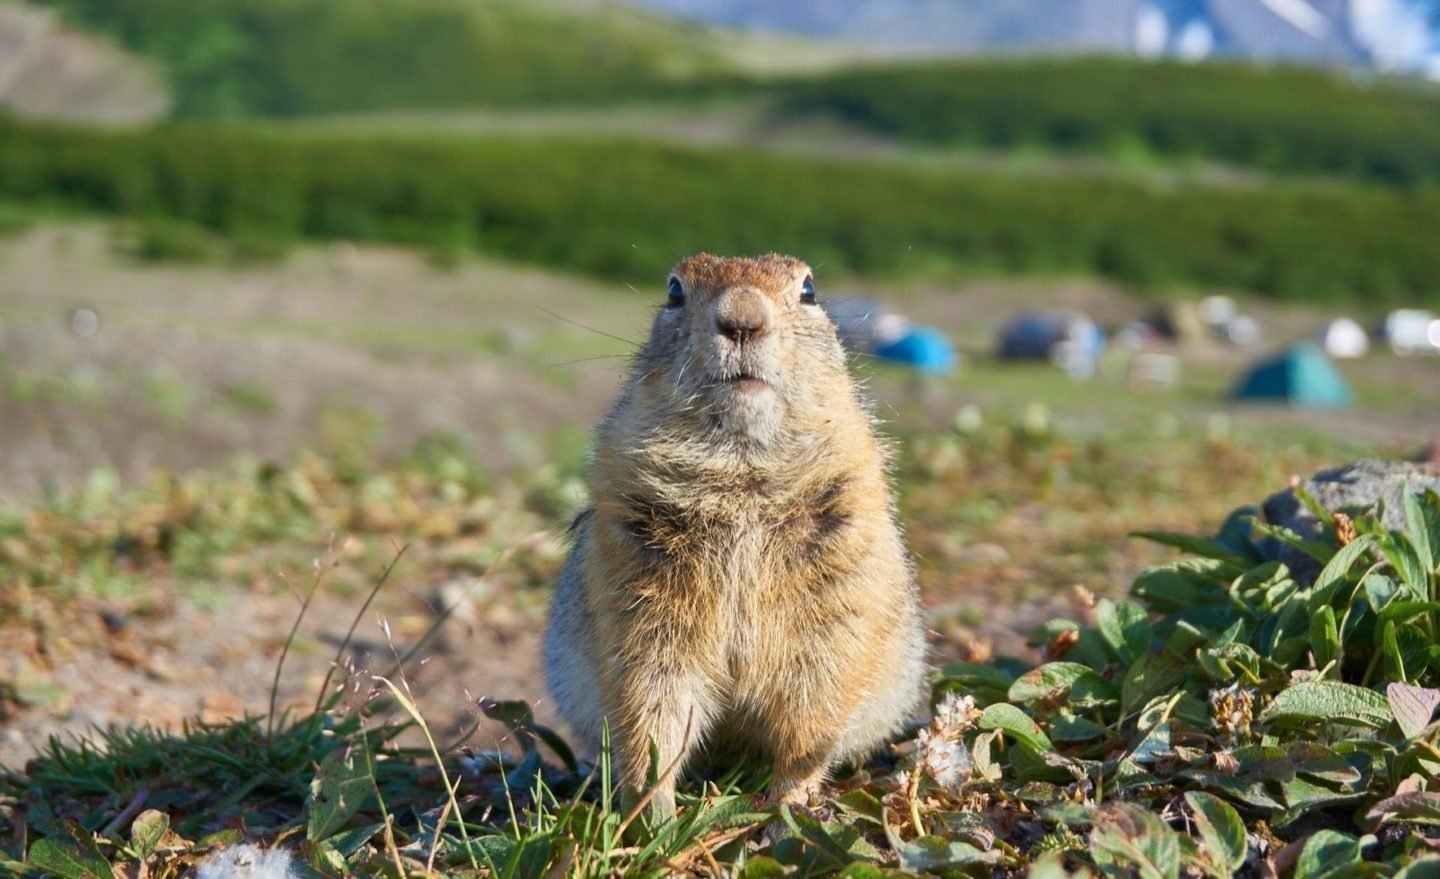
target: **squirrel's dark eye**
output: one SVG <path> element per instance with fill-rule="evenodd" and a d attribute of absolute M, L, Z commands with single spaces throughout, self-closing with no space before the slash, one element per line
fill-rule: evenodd
<path fill-rule="evenodd" d="M 802 283 L 800 301 L 803 304 L 813 305 L 817 303 L 816 296 L 816 291 L 812 276 L 807 275 Z"/>
<path fill-rule="evenodd" d="M 683 287 L 679 279 L 672 277 L 669 282 L 667 307 L 678 307 L 684 304 L 685 299 L 685 295 Z"/>

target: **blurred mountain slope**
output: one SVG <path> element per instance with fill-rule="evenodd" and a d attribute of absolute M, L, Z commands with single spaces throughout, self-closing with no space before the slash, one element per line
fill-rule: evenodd
<path fill-rule="evenodd" d="M 126 123 L 147 121 L 166 114 L 170 101 L 165 86 L 147 64 L 108 42 L 65 26 L 53 12 L 20 3 L 0 2 L 0 106 L 24 115 L 55 119 Z"/>
<path fill-rule="evenodd" d="M 607 0 L 343 0 L 38 0 L 55 9 L 73 24 L 109 35 L 160 65 L 172 82 L 180 115 L 206 117 L 289 116 L 380 110 L 526 104 L 652 95 L 699 78 L 726 74 L 741 68 L 778 70 L 824 62 L 825 51 L 798 40 L 740 35 L 712 25 L 684 21 Z"/>
<path fill-rule="evenodd" d="M 1061 3 L 1044 0 L 804 0 L 638 0 L 648 6 L 691 18 L 735 26 L 887 43 L 898 50 L 962 52 L 1105 51 L 1152 57 L 1171 56 L 1194 60 L 1214 56 L 1333 65 L 1353 65 L 1440 76 L 1440 0 L 1071 0 Z"/>

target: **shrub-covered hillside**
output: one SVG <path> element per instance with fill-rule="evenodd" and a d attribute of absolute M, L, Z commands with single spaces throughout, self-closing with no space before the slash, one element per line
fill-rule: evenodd
<path fill-rule="evenodd" d="M 865 127 L 920 143 L 1008 149 L 1028 146 L 1067 151 L 1204 158 L 1282 173 L 1334 174 L 1401 183 L 1440 180 L 1440 93 L 1426 84 L 1379 80 L 1362 81 L 1316 70 L 1225 65 L 1189 65 L 1099 58 L 1034 61 L 974 61 L 857 69 L 792 84 L 788 101 L 793 109 L 836 113 Z"/>
<path fill-rule="evenodd" d="M 674 22 L 609 3 L 569 5 L 498 0 L 344 0 L 206 0 L 38 0 L 58 9 L 76 24 L 106 33 L 160 63 L 172 81 L 180 115 L 227 117 L 537 102 L 655 93 L 697 74 L 721 70 L 724 45 L 711 29 Z"/>
<path fill-rule="evenodd" d="M 77 25 L 108 34 L 157 63 L 170 79 L 182 117 L 288 116 L 406 109 L 600 102 L 715 92 L 769 96 L 787 111 L 836 115 L 875 132 L 929 145 L 1010 149 L 1022 147 L 1126 157 L 1199 158 L 1281 173 L 1340 175 L 1394 183 L 1440 180 L 1440 92 L 1417 82 L 1348 78 L 1327 71 L 1220 64 L 1190 65 L 1118 59 L 973 60 L 875 65 L 779 79 L 755 80 L 754 72 L 796 70 L 839 59 L 841 50 L 764 40 L 635 10 L 618 2 L 469 0 L 219 0 L 34 0 L 55 8 Z"/>
<path fill-rule="evenodd" d="M 1149 288 L 1180 284 L 1241 288 L 1290 299 L 1380 302 L 1435 299 L 1440 259 L 1431 231 L 1440 226 L 1440 192 L 1347 185 L 1287 183 L 1260 187 L 1151 186 L 1119 179 L 984 173 L 682 148 L 641 142 L 391 137 L 285 133 L 187 124 L 144 132 L 105 133 L 8 125 L 0 129 L 0 199 L 53 202 L 128 216 L 174 219 L 232 233 L 384 240 L 478 249 L 501 256 L 619 279 L 647 279 L 682 254 L 700 249 L 739 253 L 779 249 L 802 253 L 831 272 L 967 271 L 1096 273 Z"/>

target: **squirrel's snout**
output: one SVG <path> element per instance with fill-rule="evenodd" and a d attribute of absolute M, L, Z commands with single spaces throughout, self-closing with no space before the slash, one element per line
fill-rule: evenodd
<path fill-rule="evenodd" d="M 716 331 L 738 345 L 744 345 L 763 336 L 770 329 L 770 315 L 765 298 L 753 289 L 739 289 L 729 291 L 717 300 L 714 310 Z"/>

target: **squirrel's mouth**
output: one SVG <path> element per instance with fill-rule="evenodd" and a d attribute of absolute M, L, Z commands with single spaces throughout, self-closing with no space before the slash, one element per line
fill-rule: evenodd
<path fill-rule="evenodd" d="M 738 392 L 755 392 L 769 387 L 769 383 L 759 376 L 749 372 L 741 372 L 726 379 L 725 383 Z"/>

